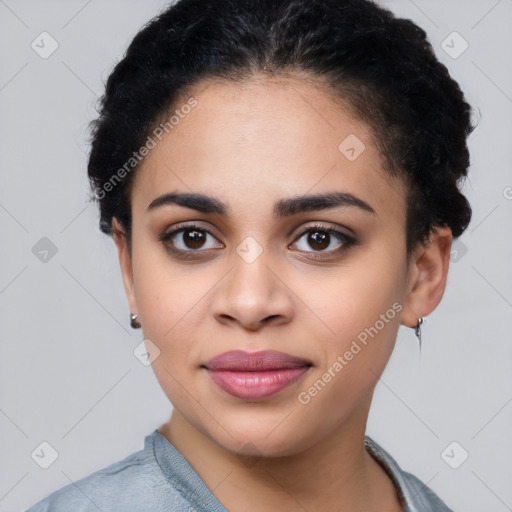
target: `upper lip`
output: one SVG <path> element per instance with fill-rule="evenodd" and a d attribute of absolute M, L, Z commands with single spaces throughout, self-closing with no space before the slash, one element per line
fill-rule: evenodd
<path fill-rule="evenodd" d="M 255 352 L 248 352 L 240 350 L 233 350 L 221 354 L 209 360 L 204 366 L 209 369 L 214 370 L 249 371 L 266 371 L 311 366 L 310 362 L 306 360 L 284 353 L 272 350 L 266 350 Z"/>

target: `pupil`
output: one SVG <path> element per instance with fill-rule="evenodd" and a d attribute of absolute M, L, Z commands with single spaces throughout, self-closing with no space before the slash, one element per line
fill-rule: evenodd
<path fill-rule="evenodd" d="M 190 248 L 190 244 L 192 244 L 193 248 L 197 248 L 201 246 L 204 241 L 204 235 L 202 232 L 195 230 L 187 230 L 186 243 Z"/>
<path fill-rule="evenodd" d="M 318 248 L 322 249 L 328 246 L 328 240 L 329 234 L 321 234 L 317 231 L 310 233 L 310 240 L 312 240 L 317 247 Z"/>

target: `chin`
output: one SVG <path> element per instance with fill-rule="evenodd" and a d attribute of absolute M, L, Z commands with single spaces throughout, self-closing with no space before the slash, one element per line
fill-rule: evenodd
<path fill-rule="evenodd" d="M 315 443 L 314 432 L 306 432 L 291 419 L 287 425 L 286 414 L 282 414 L 277 418 L 265 419 L 263 413 L 259 414 L 250 418 L 241 419 L 240 415 L 231 422 L 229 417 L 225 417 L 221 427 L 213 432 L 205 432 L 225 449 L 230 451 L 241 457 L 283 457 L 297 454 L 307 449 Z"/>

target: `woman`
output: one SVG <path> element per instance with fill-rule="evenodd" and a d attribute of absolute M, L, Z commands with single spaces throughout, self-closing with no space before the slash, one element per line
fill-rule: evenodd
<path fill-rule="evenodd" d="M 423 29 L 366 0 L 261 0 L 181 0 L 142 28 L 108 79 L 99 117 L 93 125 L 88 175 L 101 212 L 100 229 L 113 237 L 117 250 L 133 328 L 142 327 L 149 362 L 174 409 L 170 420 L 147 436 L 142 450 L 57 491 L 32 507 L 29 511 L 267 511 L 450 511 L 446 504 L 416 477 L 402 470 L 390 454 L 364 433 L 374 388 L 391 355 L 400 324 L 413 328 L 421 342 L 421 323 L 440 303 L 446 284 L 452 238 L 462 235 L 471 218 L 471 208 L 458 187 L 470 164 L 466 140 L 472 129 L 469 104 L 445 67 L 437 61 Z"/>

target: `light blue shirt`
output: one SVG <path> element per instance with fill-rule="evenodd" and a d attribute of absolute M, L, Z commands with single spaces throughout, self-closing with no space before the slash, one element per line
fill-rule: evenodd
<path fill-rule="evenodd" d="M 227 512 L 186 460 L 166 438 L 156 429 L 145 437 L 143 449 L 54 492 L 30 508 L 25 512 Z M 394 459 L 373 440 L 369 436 L 365 436 L 365 446 L 369 453 L 382 465 L 393 481 L 405 505 L 406 512 L 453 512 L 438 497 L 435 493 L 412 474 L 402 471 Z"/>

